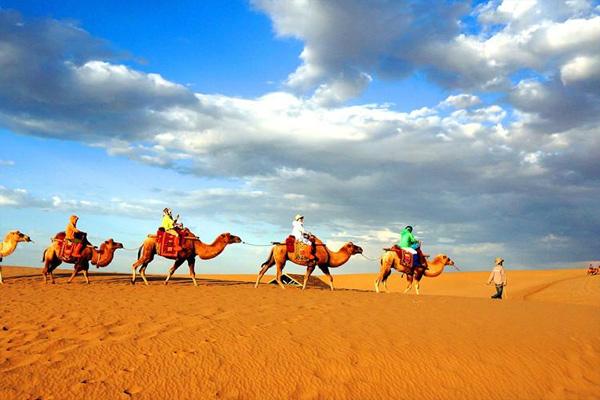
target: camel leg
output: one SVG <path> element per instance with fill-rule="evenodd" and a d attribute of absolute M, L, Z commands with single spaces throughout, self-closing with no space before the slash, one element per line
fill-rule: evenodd
<path fill-rule="evenodd" d="M 182 265 L 185 260 L 186 259 L 176 259 L 172 267 L 169 269 L 167 278 L 166 279 L 164 283 L 166 285 L 167 285 L 169 280 L 178 267 Z"/>
<path fill-rule="evenodd" d="M 281 289 L 285 289 L 285 287 L 282 282 L 281 278 L 284 265 L 285 264 L 277 264 L 276 280 Z"/>
<path fill-rule="evenodd" d="M 275 264 L 273 263 L 270 264 L 268 261 L 263 264 L 262 265 L 261 270 L 260 270 L 255 284 L 255 288 L 258 288 L 258 286 L 262 278 L 269 268 L 270 268 Z"/>
<path fill-rule="evenodd" d="M 302 290 L 305 290 L 307 283 L 308 279 L 314 270 L 315 268 L 315 266 L 309 266 L 306 271 L 303 284 Z"/>
<path fill-rule="evenodd" d="M 151 254 L 149 258 L 144 254 L 142 254 L 141 257 L 132 264 L 132 274 L 131 283 L 135 285 L 136 277 L 136 271 L 138 267 L 142 266 L 140 269 L 140 275 L 143 268 L 145 271 L 145 269 L 149 263 L 153 260 L 153 255 Z M 147 281 L 144 278 L 145 273 L 142 277 L 146 283 L 147 285 Z"/>
<path fill-rule="evenodd" d="M 195 275 L 195 256 L 193 257 L 191 257 L 187 260 L 188 262 L 190 276 L 192 279 L 194 286 L 198 286 Z"/>
<path fill-rule="evenodd" d="M 48 260 L 45 263 L 43 270 L 44 283 L 47 284 L 47 277 L 49 273 L 51 280 L 51 284 L 55 284 L 55 279 L 53 273 L 54 269 L 58 267 L 61 263 L 60 261 Z"/>
<path fill-rule="evenodd" d="M 0 267 L 0 284 L 3 284 L 2 271 L 2 267 Z"/>
<path fill-rule="evenodd" d="M 142 278 L 146 286 L 149 286 L 149 282 L 147 280 L 145 272 L 148 265 L 149 264 L 144 264 L 140 269 L 140 275 Z"/>
<path fill-rule="evenodd" d="M 413 276 L 411 275 L 406 275 L 408 281 L 408 285 L 404 292 L 405 293 L 409 292 L 412 287 L 413 280 Z"/>
<path fill-rule="evenodd" d="M 76 268 L 73 271 L 67 282 L 69 284 L 70 284 L 79 271 L 76 266 Z"/>
<path fill-rule="evenodd" d="M 385 271 L 384 274 L 382 282 L 383 282 L 384 290 L 386 293 L 388 292 L 387 281 L 389 277 L 391 274 L 391 269 L 389 269 Z"/>
<path fill-rule="evenodd" d="M 379 286 L 379 284 L 383 282 L 383 275 L 381 271 L 380 272 L 377 277 L 375 281 L 374 280 L 375 291 L 376 293 L 380 293 Z"/>
<path fill-rule="evenodd" d="M 329 271 L 329 267 L 327 266 L 320 266 L 320 268 L 325 275 L 329 278 L 330 287 L 332 291 L 334 290 L 333 279 L 333 278 Z"/>
<path fill-rule="evenodd" d="M 85 261 L 82 266 L 82 270 L 86 283 L 86 284 L 90 284 L 89 278 L 88 276 L 89 266 L 89 262 L 87 261 Z"/>

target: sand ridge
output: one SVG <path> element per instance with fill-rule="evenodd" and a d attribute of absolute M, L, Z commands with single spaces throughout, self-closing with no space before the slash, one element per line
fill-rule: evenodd
<path fill-rule="evenodd" d="M 597 398 L 600 391 L 600 357 L 599 276 L 579 279 L 575 271 L 513 271 L 509 278 L 515 285 L 508 301 L 494 301 L 487 298 L 494 288 L 482 284 L 488 273 L 453 273 L 422 281 L 422 296 L 370 292 L 375 275 L 334 276 L 339 291 L 291 288 L 284 290 L 265 284 L 254 290 L 251 275 L 225 276 L 202 276 L 196 289 L 186 277 L 177 277 L 170 286 L 161 285 L 162 276 L 151 277 L 151 286 L 130 285 L 125 274 L 91 274 L 92 285 L 85 285 L 81 277 L 69 285 L 65 283 L 69 270 L 59 274 L 58 285 L 42 285 L 38 269 L 4 268 L 6 284 L 0 287 L 0 398 L 34 399 L 107 398 L 397 398 L 533 399 Z M 389 285 L 393 291 L 404 289 L 399 275 Z M 529 274 L 530 284 L 521 281 L 519 276 Z"/>

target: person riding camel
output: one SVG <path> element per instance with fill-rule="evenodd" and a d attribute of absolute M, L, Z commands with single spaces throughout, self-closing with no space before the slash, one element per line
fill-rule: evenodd
<path fill-rule="evenodd" d="M 65 240 L 75 244 L 71 256 L 75 257 L 79 257 L 80 255 L 82 244 L 82 237 L 86 234 L 79 230 L 76 226 L 79 218 L 75 215 L 71 215 L 69 219 L 69 223 L 67 225 L 65 229 Z"/>
<path fill-rule="evenodd" d="M 163 212 L 163 216 L 161 226 L 165 231 L 171 234 L 176 235 L 178 236 L 178 232 L 175 229 L 178 217 L 174 219 L 172 215 L 172 211 L 168 208 L 164 208 Z"/>
<path fill-rule="evenodd" d="M 313 235 L 304 228 L 304 216 L 297 214 L 294 218 L 292 225 L 292 230 L 291 235 L 294 236 L 296 241 L 304 244 L 310 246 L 310 251 L 307 255 L 310 263 L 316 261 L 316 246 L 313 237 Z"/>
<path fill-rule="evenodd" d="M 177 250 L 181 250 L 179 233 L 178 230 L 180 228 L 180 224 L 178 223 L 179 215 L 177 217 L 173 218 L 172 214 L 172 210 L 168 208 L 164 208 L 163 212 L 163 216 L 161 226 L 165 231 L 165 232 L 175 236 L 176 237 L 175 242 L 175 246 Z"/>
<path fill-rule="evenodd" d="M 414 236 L 412 232 L 413 231 L 413 227 L 409 225 L 404 228 L 401 233 L 400 240 L 397 244 L 401 249 L 413 254 L 413 263 L 412 268 L 419 267 L 417 266 L 424 265 L 426 268 L 426 260 L 422 252 L 420 247 L 420 243 Z"/>

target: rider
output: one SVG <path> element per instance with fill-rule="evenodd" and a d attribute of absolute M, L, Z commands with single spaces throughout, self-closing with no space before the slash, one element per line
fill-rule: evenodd
<path fill-rule="evenodd" d="M 165 231 L 169 233 L 174 235 L 178 235 L 178 233 L 175 229 L 177 220 L 179 216 L 178 215 L 175 219 L 172 217 L 172 213 L 171 209 L 167 208 L 164 208 L 163 212 L 163 216 L 161 226 Z"/>
<path fill-rule="evenodd" d="M 73 251 L 71 255 L 74 257 L 80 256 L 80 250 L 82 241 L 80 236 L 84 233 L 76 227 L 79 218 L 75 215 L 70 215 L 69 222 L 66 227 L 65 232 L 65 240 L 75 244 Z"/>
<path fill-rule="evenodd" d="M 292 231 L 291 235 L 295 237 L 296 241 L 297 241 L 310 246 L 310 253 L 309 262 L 316 260 L 316 246 L 313 240 L 309 240 L 312 238 L 312 234 L 304 229 L 304 216 L 297 214 L 294 218 L 292 226 Z"/>
<path fill-rule="evenodd" d="M 401 233 L 400 240 L 397 244 L 397 246 L 406 251 L 413 254 L 413 268 L 417 267 L 421 264 L 426 265 L 426 261 L 421 251 L 420 246 L 420 242 L 416 239 L 412 233 L 413 227 L 409 225 L 404 228 Z"/>
<path fill-rule="evenodd" d="M 175 236 L 176 237 L 175 242 L 175 246 L 178 251 L 182 248 L 180 246 L 179 233 L 177 229 L 180 226 L 177 222 L 179 215 L 177 217 L 173 218 L 172 214 L 172 210 L 168 208 L 164 208 L 163 213 L 163 217 L 162 221 L 161 226 L 165 231 L 165 232 Z"/>

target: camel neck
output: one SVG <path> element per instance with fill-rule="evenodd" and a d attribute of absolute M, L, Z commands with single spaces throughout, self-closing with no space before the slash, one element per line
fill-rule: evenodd
<path fill-rule="evenodd" d="M 199 240 L 194 241 L 194 249 L 196 254 L 202 259 L 211 259 L 216 257 L 223 251 L 227 244 L 227 241 L 222 236 L 218 236 L 213 243 L 209 244 L 204 243 Z"/>
<path fill-rule="evenodd" d="M 351 256 L 351 251 L 349 250 L 347 245 L 343 245 L 336 253 L 328 249 L 329 255 L 329 266 L 334 268 L 340 266 L 344 264 L 348 261 Z"/>
<path fill-rule="evenodd" d="M 439 256 L 436 256 L 432 261 L 428 262 L 428 268 L 425 272 L 425 276 L 430 277 L 436 277 L 440 275 L 443 271 L 445 266 L 445 264 Z"/>
<path fill-rule="evenodd" d="M 106 249 L 106 248 L 98 250 L 92 248 L 92 262 L 95 262 L 98 267 L 104 267 L 111 263 L 114 255 L 114 249 Z"/>
<path fill-rule="evenodd" d="M 8 241 L 3 241 L 0 245 L 0 257 L 5 257 L 13 253 L 17 246 L 17 242 L 9 239 Z"/>

